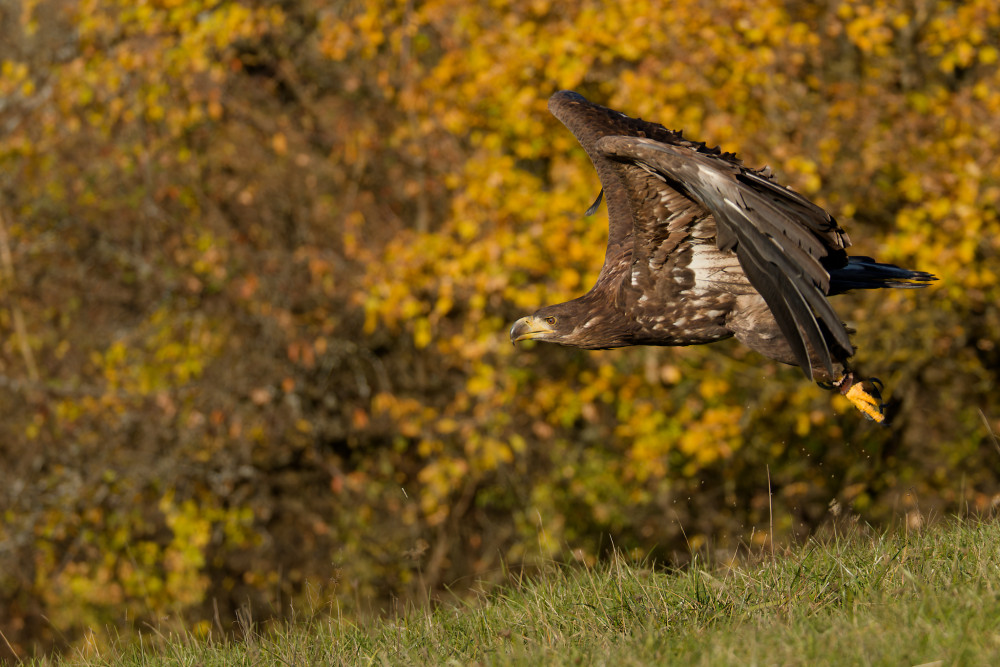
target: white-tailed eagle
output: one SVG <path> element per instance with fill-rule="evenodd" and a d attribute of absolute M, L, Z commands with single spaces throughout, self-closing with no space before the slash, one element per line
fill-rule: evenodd
<path fill-rule="evenodd" d="M 609 238 L 604 264 L 594 287 L 586 294 L 568 302 L 544 307 L 515 323 L 509 333 L 513 342 L 532 339 L 591 350 L 636 345 L 682 346 L 709 343 L 733 336 L 752 349 L 779 362 L 800 366 L 808 379 L 835 386 L 869 417 L 881 423 L 885 418 L 876 382 L 856 377 L 847 361 L 855 353 L 847 329 L 826 298 L 853 289 L 924 287 L 935 276 L 847 254 L 850 239 L 832 216 L 801 195 L 775 182 L 769 170 L 748 169 L 733 155 L 684 138 L 681 133 L 592 103 L 577 93 L 562 90 L 550 98 L 549 109 L 577 138 L 597 168 L 609 214 Z"/>

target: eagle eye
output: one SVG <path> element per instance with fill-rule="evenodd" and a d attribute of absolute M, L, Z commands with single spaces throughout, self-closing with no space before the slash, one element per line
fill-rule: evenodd
<path fill-rule="evenodd" d="M 556 324 L 557 318 L 553 316 L 550 316 L 545 318 L 545 322 L 546 321 L 548 325 L 552 326 Z"/>

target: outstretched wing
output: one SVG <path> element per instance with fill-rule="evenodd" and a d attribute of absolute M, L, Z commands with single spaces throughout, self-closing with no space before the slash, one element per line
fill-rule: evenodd
<path fill-rule="evenodd" d="M 662 179 L 665 189 L 683 196 L 716 220 L 718 250 L 734 251 L 750 283 L 763 297 L 804 372 L 812 380 L 809 346 L 829 372 L 833 373 L 833 348 L 838 358 L 848 357 L 853 349 L 846 329 L 826 298 L 830 285 L 829 269 L 845 266 L 847 259 L 844 249 L 851 243 L 832 217 L 800 195 L 772 182 L 765 176 L 747 169 L 734 159 L 697 150 L 688 146 L 641 137 L 604 135 L 595 142 L 594 151 L 607 158 L 635 165 Z"/>
<path fill-rule="evenodd" d="M 597 283 L 604 283 L 629 265 L 621 259 L 631 255 L 633 247 L 632 236 L 634 232 L 642 235 L 645 229 L 649 234 L 662 236 L 644 247 L 660 248 L 662 255 L 670 244 L 666 243 L 666 235 L 680 230 L 681 221 L 674 217 L 671 231 L 656 224 L 656 218 L 651 211 L 633 211 L 630 205 L 626 186 L 615 162 L 597 148 L 598 141 L 605 137 L 617 136 L 646 138 L 660 142 L 688 147 L 693 151 L 737 163 L 735 156 L 684 138 L 680 132 L 667 129 L 662 125 L 627 116 L 619 112 L 593 103 L 574 91 L 559 91 L 551 97 L 548 104 L 550 112 L 572 132 L 587 153 L 595 167 L 602 185 L 602 192 L 586 214 L 593 214 L 604 195 L 607 203 L 609 219 L 609 237 L 605 260 Z M 696 204 L 679 195 L 661 203 L 674 214 L 681 208 L 694 208 Z"/>

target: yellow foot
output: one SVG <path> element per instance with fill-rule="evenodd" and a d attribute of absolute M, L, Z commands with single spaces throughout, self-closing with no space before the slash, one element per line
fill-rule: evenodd
<path fill-rule="evenodd" d="M 884 404 L 882 403 L 880 391 L 882 384 L 877 378 L 871 378 L 867 381 L 872 387 L 871 392 L 864 387 L 864 381 L 854 382 L 853 373 L 848 373 L 839 382 L 834 384 L 849 401 L 869 419 L 880 424 L 885 424 Z"/>

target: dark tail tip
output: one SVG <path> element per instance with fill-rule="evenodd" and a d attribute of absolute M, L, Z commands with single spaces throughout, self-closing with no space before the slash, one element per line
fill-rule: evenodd
<path fill-rule="evenodd" d="M 851 256 L 847 265 L 831 271 L 831 295 L 855 289 L 903 288 L 907 289 L 927 287 L 930 282 L 937 280 L 936 276 L 927 272 L 902 268 L 896 265 L 877 262 L 872 257 L 858 256 Z"/>

